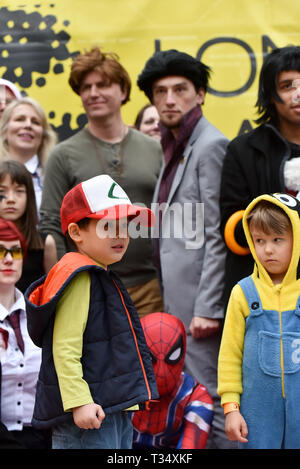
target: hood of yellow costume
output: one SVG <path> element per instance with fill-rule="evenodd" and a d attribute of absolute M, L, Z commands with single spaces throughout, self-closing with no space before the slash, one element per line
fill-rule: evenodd
<path fill-rule="evenodd" d="M 291 260 L 288 270 L 283 280 L 282 284 L 287 284 L 295 281 L 300 278 L 300 265 L 299 261 L 300 251 L 300 201 L 294 197 L 287 194 L 276 193 L 271 195 L 265 194 L 256 198 L 249 204 L 244 213 L 243 218 L 243 226 L 247 241 L 252 255 L 255 261 L 254 273 L 268 283 L 272 282 L 269 275 L 257 258 L 247 220 L 248 215 L 254 208 L 257 203 L 263 200 L 270 202 L 282 208 L 290 219 L 293 233 L 293 248 Z"/>

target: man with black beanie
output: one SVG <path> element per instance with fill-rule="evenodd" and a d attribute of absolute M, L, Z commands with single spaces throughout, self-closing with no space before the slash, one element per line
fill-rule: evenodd
<path fill-rule="evenodd" d="M 224 310 L 221 299 L 224 282 L 225 247 L 220 234 L 219 194 L 221 169 L 228 141 L 203 115 L 202 110 L 210 73 L 210 68 L 188 54 L 174 50 L 156 52 L 147 62 L 137 81 L 139 87 L 156 107 L 159 113 L 164 155 L 164 162 L 156 188 L 153 201 L 156 208 L 160 231 L 153 234 L 154 259 L 161 277 L 165 311 L 178 317 L 184 322 L 187 332 L 187 351 L 184 370 L 207 387 L 214 400 L 215 414 L 208 444 L 209 448 L 232 448 L 225 435 L 223 410 L 216 392 L 217 384 L 217 362 L 221 333 L 221 323 L 224 316 Z M 172 220 L 171 211 L 175 219 L 175 237 L 170 225 Z M 179 237 L 177 231 L 182 228 Z"/>

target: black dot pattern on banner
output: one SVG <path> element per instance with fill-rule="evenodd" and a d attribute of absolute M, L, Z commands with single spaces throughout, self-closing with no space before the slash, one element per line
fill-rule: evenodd
<path fill-rule="evenodd" d="M 43 16 L 39 11 L 35 11 L 28 13 L 22 10 L 9 10 L 6 6 L 0 9 L 0 66 L 5 67 L 6 71 L 2 75 L 3 78 L 18 84 L 21 88 L 29 88 L 32 84 L 32 72 L 42 73 L 43 77 L 36 79 L 35 83 L 39 86 L 45 86 L 47 82 L 47 76 L 44 76 L 50 71 L 50 61 L 56 59 L 57 63 L 54 67 L 54 73 L 58 74 L 63 72 L 63 66 L 61 62 L 71 57 L 74 57 L 79 52 L 70 52 L 67 46 L 71 36 L 64 29 L 58 28 L 60 32 L 56 32 L 54 28 L 57 22 L 56 16 L 48 14 Z M 63 24 L 65 27 L 69 25 L 69 21 L 65 20 Z"/>

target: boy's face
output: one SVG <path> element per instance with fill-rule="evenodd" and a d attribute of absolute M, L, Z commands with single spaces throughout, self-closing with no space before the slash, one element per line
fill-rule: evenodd
<path fill-rule="evenodd" d="M 293 241 L 293 237 L 292 230 L 288 230 L 282 234 L 272 232 L 269 234 L 264 233 L 263 231 L 250 224 L 250 232 L 254 245 L 258 260 L 263 266 L 269 274 L 274 284 L 277 284 L 281 283 L 288 269 L 292 257 Z"/>
<path fill-rule="evenodd" d="M 80 239 L 76 239 L 70 234 L 71 238 L 75 241 L 79 252 L 91 258 L 96 262 L 101 264 L 105 269 L 109 265 L 117 262 L 121 260 L 127 249 L 129 243 L 128 226 L 128 221 L 126 217 L 119 220 L 108 221 L 103 219 L 91 219 L 87 227 L 82 228 L 78 227 Z"/>

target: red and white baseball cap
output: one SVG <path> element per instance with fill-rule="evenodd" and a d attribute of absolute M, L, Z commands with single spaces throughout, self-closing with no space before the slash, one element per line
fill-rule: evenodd
<path fill-rule="evenodd" d="M 124 190 L 108 175 L 99 175 L 83 182 L 77 185 L 66 194 L 62 202 L 61 209 L 61 225 L 63 234 L 66 234 L 69 224 L 73 222 L 75 223 L 85 218 L 88 218 L 113 220 L 125 217 L 132 217 L 135 222 L 148 227 L 155 225 L 155 216 L 153 211 L 149 208 L 136 205 L 133 205 Z"/>

